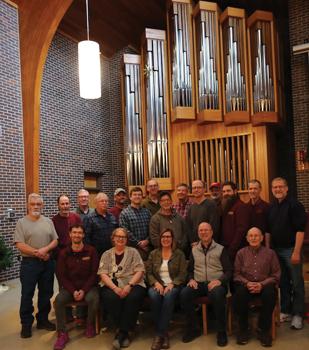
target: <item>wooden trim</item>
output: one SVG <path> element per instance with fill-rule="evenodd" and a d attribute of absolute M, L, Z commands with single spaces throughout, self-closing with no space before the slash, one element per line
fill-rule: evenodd
<path fill-rule="evenodd" d="M 26 195 L 32 192 L 39 192 L 39 166 L 40 126 L 40 98 L 43 70 L 50 44 L 60 22 L 73 0 L 46 0 L 44 1 L 30 0 L 19 2 L 20 45 L 21 75 L 22 86 L 23 108 L 24 145 L 25 165 Z"/>
<path fill-rule="evenodd" d="M 140 55 L 132 54 L 124 54 L 123 57 L 123 63 L 126 64 L 136 64 L 140 65 L 141 63 L 141 57 Z"/>
<path fill-rule="evenodd" d="M 180 120 L 195 120 L 195 111 L 194 107 L 188 107 L 178 106 L 171 110 L 171 120 L 172 122 L 176 122 Z"/>
<path fill-rule="evenodd" d="M 20 0 L 14 0 L 16 1 L 12 0 L 3 0 L 4 2 L 13 7 L 17 9 L 19 8 L 19 6 Z"/>
<path fill-rule="evenodd" d="M 223 12 L 220 17 L 220 21 L 221 25 L 228 17 L 234 17 L 241 18 L 241 19 L 245 18 L 246 14 L 245 15 L 245 10 L 243 9 L 231 7 L 227 7 Z"/>
<path fill-rule="evenodd" d="M 273 16 L 272 12 L 264 11 L 260 10 L 256 10 L 249 18 L 248 16 L 247 23 L 247 27 L 251 27 L 256 21 L 260 20 L 265 21 L 269 21 L 269 22 L 273 21 Z"/>
<path fill-rule="evenodd" d="M 145 38 L 148 39 L 164 40 L 165 42 L 166 38 L 166 32 L 163 30 L 154 29 L 150 28 L 145 28 Z"/>
<path fill-rule="evenodd" d="M 224 117 L 224 121 L 225 125 L 235 125 L 239 124 L 248 123 L 250 122 L 250 113 L 247 111 L 233 111 L 231 112 L 225 113 Z"/>

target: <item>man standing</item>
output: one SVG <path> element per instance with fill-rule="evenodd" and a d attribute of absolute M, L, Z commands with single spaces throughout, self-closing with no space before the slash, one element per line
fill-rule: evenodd
<path fill-rule="evenodd" d="M 71 243 L 69 235 L 69 228 L 73 225 L 82 223 L 80 216 L 74 212 L 70 212 L 71 205 L 70 200 L 68 196 L 61 194 L 57 199 L 58 206 L 59 212 L 52 218 L 58 237 L 59 242 L 58 245 L 59 250 L 60 250 L 70 245 Z"/>
<path fill-rule="evenodd" d="M 166 229 L 172 229 L 174 236 L 174 240 L 177 244 L 177 248 L 181 249 L 184 253 L 188 255 L 188 233 L 187 226 L 185 221 L 172 207 L 172 199 L 170 193 L 166 191 L 161 191 L 159 196 L 160 210 L 155 214 L 151 218 L 149 228 L 150 233 L 149 233 L 151 242 L 154 248 L 160 248 L 160 234 Z"/>
<path fill-rule="evenodd" d="M 90 338 L 95 336 L 95 319 L 99 304 L 99 296 L 97 286 L 97 281 L 98 257 L 95 248 L 82 242 L 85 235 L 83 226 L 78 223 L 70 227 L 69 233 L 71 240 L 71 245 L 61 251 L 57 263 L 57 276 L 60 286 L 60 290 L 55 300 L 55 311 L 56 315 L 58 336 L 54 348 L 56 350 L 62 350 L 67 342 L 70 340 L 66 329 L 66 305 L 73 301 L 80 301 L 85 300 L 88 306 L 87 319 L 87 325 L 85 333 L 86 337 Z"/>
<path fill-rule="evenodd" d="M 151 215 L 153 215 L 160 209 L 159 198 L 158 196 L 159 192 L 159 186 L 158 182 L 154 179 L 151 179 L 147 182 L 146 189 L 148 195 L 142 202 L 142 207 L 146 208 L 150 211 Z"/>
<path fill-rule="evenodd" d="M 278 259 L 274 251 L 263 246 L 262 247 L 263 235 L 259 228 L 253 227 L 247 232 L 247 239 L 249 246 L 245 247 L 238 251 L 235 261 L 234 272 L 235 291 L 233 300 L 234 304 L 234 309 L 238 317 L 239 327 L 239 332 L 237 336 L 237 343 L 242 345 L 247 343 L 249 339 L 248 324 L 248 317 L 249 301 L 259 296 L 262 303 L 258 324 L 259 338 L 263 346 L 272 346 L 272 338 L 270 332 L 272 320 L 272 315 L 275 305 L 277 293 L 277 288 L 280 278 L 280 267 Z"/>
<path fill-rule="evenodd" d="M 189 191 L 188 185 L 184 183 L 180 183 L 179 185 L 178 183 L 176 190 L 176 195 L 178 200 L 179 201 L 174 204 L 173 203 L 173 207 L 179 215 L 185 219 L 186 219 L 188 212 L 189 209 L 193 203 L 190 199 L 188 195 Z"/>
<path fill-rule="evenodd" d="M 125 189 L 121 188 L 117 188 L 114 193 L 114 200 L 115 204 L 114 207 L 113 207 L 108 210 L 115 218 L 118 224 L 119 224 L 119 217 L 121 212 L 125 207 L 125 203 L 127 199 L 127 194 Z"/>
<path fill-rule="evenodd" d="M 55 331 L 55 325 L 48 321 L 48 315 L 51 308 L 50 299 L 53 295 L 54 273 L 54 263 L 50 258 L 51 251 L 58 245 L 58 237 L 52 221 L 41 214 L 43 206 L 43 200 L 40 195 L 33 193 L 28 196 L 28 214 L 24 217 L 18 220 L 16 227 L 14 239 L 17 248 L 22 255 L 22 259 L 20 272 L 21 290 L 20 317 L 22 326 L 21 335 L 22 338 L 28 338 L 32 336 L 32 324 L 34 320 L 33 313 L 33 298 L 36 286 L 38 284 L 38 312 L 36 315 L 38 329 L 45 329 L 51 331 Z"/>
<path fill-rule="evenodd" d="M 284 178 L 278 177 L 272 180 L 272 193 L 275 198 L 274 202 L 271 204 L 268 217 L 268 229 L 266 235 L 266 246 L 271 245 L 277 254 L 281 267 L 281 279 L 280 283 L 281 303 L 281 311 L 280 318 L 281 322 L 287 321 L 291 320 L 291 329 L 301 329 L 303 326 L 303 315 L 305 308 L 304 301 L 305 295 L 304 282 L 302 268 L 302 248 L 304 237 L 304 232 L 307 218 L 303 205 L 299 202 L 288 195 L 288 186 L 287 182 Z"/>
<path fill-rule="evenodd" d="M 222 194 L 221 186 L 220 182 L 214 182 L 212 183 L 211 183 L 209 188 L 210 192 L 210 197 L 216 204 L 219 211 L 220 212 L 221 212 L 221 208 Z"/>
<path fill-rule="evenodd" d="M 113 215 L 108 212 L 108 197 L 104 192 L 99 192 L 95 198 L 95 204 L 96 206 L 95 211 L 88 216 L 86 216 L 84 220 L 85 234 L 85 243 L 89 244 L 95 247 L 97 251 L 99 257 L 107 250 L 111 248 L 111 236 L 114 229 L 118 226 L 116 220 Z"/>
<path fill-rule="evenodd" d="M 269 207 L 269 203 L 265 202 L 260 196 L 262 188 L 261 184 L 259 180 L 254 179 L 249 181 L 248 188 L 248 192 L 250 200 L 247 204 L 249 209 L 250 219 L 250 227 L 256 227 L 261 230 L 263 234 L 265 234 L 267 225 L 267 219 Z"/>
<path fill-rule="evenodd" d="M 215 203 L 211 200 L 206 198 L 205 193 L 205 183 L 201 180 L 194 180 L 192 183 L 192 194 L 193 192 L 195 203 L 188 209 L 187 221 L 189 232 L 189 240 L 191 245 L 197 244 L 199 239 L 198 238 L 198 225 L 202 222 L 208 222 L 212 227 L 214 234 L 214 238 L 216 239 L 218 235 L 219 227 L 219 216 L 217 208 Z"/>
<path fill-rule="evenodd" d="M 121 212 L 119 221 L 120 227 L 124 228 L 128 231 L 129 235 L 129 244 L 134 247 L 137 248 L 143 260 L 147 260 L 148 255 L 150 250 L 149 241 L 149 225 L 151 217 L 150 211 L 146 208 L 142 207 L 142 189 L 139 187 L 133 187 L 130 191 L 130 198 L 131 204 Z"/>
<path fill-rule="evenodd" d="M 94 212 L 94 209 L 89 207 L 89 193 L 88 191 L 84 189 L 80 189 L 77 196 L 77 200 L 78 206 L 75 211 L 81 218 L 83 220 L 85 216 L 87 216 L 93 212 Z"/>
<path fill-rule="evenodd" d="M 249 220 L 249 214 L 248 207 L 240 199 L 237 192 L 237 187 L 235 183 L 228 181 L 223 184 L 222 187 L 223 200 L 222 203 L 223 208 L 222 217 L 222 235 L 220 243 L 227 248 L 231 261 L 234 261 L 237 251 L 241 248 L 246 245 L 246 234 L 249 228 L 250 223 Z"/>
<path fill-rule="evenodd" d="M 223 346 L 227 345 L 226 323 L 226 296 L 228 289 L 228 285 L 229 281 L 232 276 L 232 266 L 225 248 L 213 240 L 213 230 L 209 223 L 203 222 L 198 225 L 198 235 L 200 239 L 199 243 L 193 247 L 189 263 L 188 271 L 189 275 L 189 281 L 186 287 L 181 291 L 180 298 L 180 302 L 186 316 L 187 328 L 182 340 L 186 343 L 191 341 L 201 334 L 196 314 L 194 301 L 197 297 L 204 296 L 208 296 L 213 306 L 216 319 L 217 339 L 217 346 Z"/>

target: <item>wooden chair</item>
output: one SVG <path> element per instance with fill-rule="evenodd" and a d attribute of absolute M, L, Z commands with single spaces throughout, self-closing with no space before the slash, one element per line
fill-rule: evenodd
<path fill-rule="evenodd" d="M 207 306 L 212 303 L 211 302 L 207 296 L 202 296 L 195 299 L 195 304 L 200 305 L 201 305 L 202 309 L 202 315 L 203 331 L 203 335 L 207 335 L 208 333 L 207 312 Z M 232 310 L 231 303 L 231 296 L 227 294 L 227 329 L 228 335 L 232 335 L 232 319 L 231 314 Z"/>
<path fill-rule="evenodd" d="M 65 305 L 66 308 L 71 308 L 72 310 L 73 318 L 72 322 L 70 322 L 73 326 L 80 325 L 86 322 L 85 321 L 85 320 L 78 317 L 76 311 L 78 307 L 86 307 L 87 309 L 87 302 L 83 300 L 84 301 L 74 301 L 70 302 Z M 96 315 L 95 322 L 95 326 L 96 334 L 99 334 L 100 332 L 100 316 L 101 318 L 100 312 L 100 308 L 98 308 Z"/>

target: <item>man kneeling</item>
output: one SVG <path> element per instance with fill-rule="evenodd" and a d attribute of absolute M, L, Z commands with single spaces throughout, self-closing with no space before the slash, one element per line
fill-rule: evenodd
<path fill-rule="evenodd" d="M 70 339 L 66 330 L 66 304 L 75 301 L 80 301 L 84 300 L 88 303 L 87 325 L 85 333 L 86 337 L 90 338 L 95 336 L 95 318 L 99 305 L 99 296 L 97 288 L 97 280 L 98 258 L 97 253 L 94 247 L 83 244 L 84 232 L 84 227 L 78 224 L 71 227 L 69 233 L 71 240 L 71 245 L 60 252 L 57 262 L 56 270 L 60 288 L 60 291 L 55 300 L 55 311 L 56 315 L 58 336 L 54 348 L 56 350 L 62 350 Z"/>
<path fill-rule="evenodd" d="M 237 343 L 242 345 L 247 343 L 249 339 L 248 326 L 248 302 L 257 297 L 261 298 L 262 304 L 258 324 L 258 336 L 263 346 L 272 346 L 272 340 L 270 332 L 273 311 L 276 299 L 277 287 L 280 277 L 280 266 L 276 255 L 274 251 L 262 246 L 263 236 L 259 228 L 253 227 L 247 232 L 247 239 L 249 246 L 243 248 L 237 253 L 235 262 L 234 277 L 235 286 L 234 303 L 235 314 L 237 314 L 239 323 L 239 332 L 237 338 Z"/>
<path fill-rule="evenodd" d="M 193 247 L 189 263 L 189 281 L 187 285 L 181 292 L 180 297 L 181 305 L 185 313 L 187 321 L 187 328 L 182 340 L 186 343 L 191 341 L 201 334 L 195 310 L 194 300 L 198 297 L 207 295 L 213 305 L 216 319 L 217 339 L 217 346 L 223 346 L 227 345 L 226 325 L 226 297 L 229 280 L 232 275 L 232 266 L 229 260 L 228 254 L 224 247 L 217 243 L 212 239 L 213 233 L 212 227 L 209 223 L 203 222 L 198 225 L 198 235 L 200 240 L 198 244 Z"/>

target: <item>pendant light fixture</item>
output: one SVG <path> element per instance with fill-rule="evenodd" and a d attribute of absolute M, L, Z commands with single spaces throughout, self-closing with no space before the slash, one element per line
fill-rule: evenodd
<path fill-rule="evenodd" d="M 86 0 L 86 10 L 87 32 L 87 40 L 82 41 L 78 43 L 78 53 L 79 75 L 80 97 L 87 99 L 96 99 L 101 97 L 101 77 L 100 58 L 100 54 L 99 43 L 89 40 L 89 21 L 88 4 L 88 0 Z"/>

